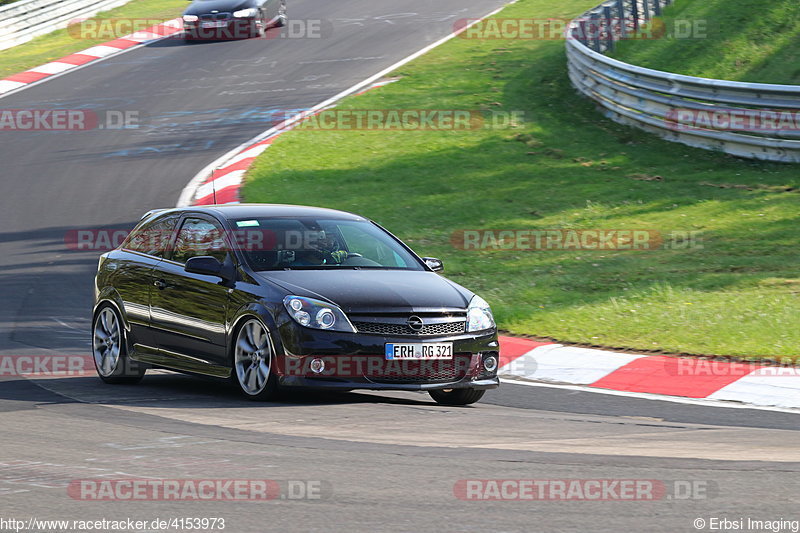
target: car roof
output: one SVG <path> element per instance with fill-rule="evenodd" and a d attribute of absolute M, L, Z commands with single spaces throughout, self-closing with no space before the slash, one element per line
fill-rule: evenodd
<path fill-rule="evenodd" d="M 193 206 L 166 210 L 152 210 L 147 214 L 163 214 L 168 211 L 173 213 L 186 212 L 194 212 L 210 214 L 222 218 L 230 220 L 281 217 L 310 217 L 362 221 L 367 219 L 358 215 L 342 211 L 318 207 L 278 204 L 225 204 L 223 205 Z"/>

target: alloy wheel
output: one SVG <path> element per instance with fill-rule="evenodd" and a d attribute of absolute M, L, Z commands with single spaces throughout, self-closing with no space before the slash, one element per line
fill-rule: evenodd
<path fill-rule="evenodd" d="M 97 369 L 100 374 L 105 377 L 111 376 L 117 368 L 120 357 L 122 336 L 119 323 L 117 316 L 111 308 L 107 307 L 100 311 L 95 321 L 95 325 L 93 335 L 93 354 Z"/>
<path fill-rule="evenodd" d="M 240 328 L 237 338 L 234 352 L 235 370 L 240 386 L 245 393 L 254 396 L 260 394 L 267 386 L 270 377 L 273 349 L 267 330 L 259 320 L 250 319 Z"/>

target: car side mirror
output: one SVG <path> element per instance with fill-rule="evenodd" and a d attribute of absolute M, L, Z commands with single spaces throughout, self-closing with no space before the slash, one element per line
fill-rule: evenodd
<path fill-rule="evenodd" d="M 189 273 L 222 277 L 223 263 L 211 256 L 196 256 L 187 260 L 184 270 Z"/>
<path fill-rule="evenodd" d="M 443 262 L 439 259 L 430 257 L 424 257 L 422 258 L 425 263 L 432 271 L 437 272 L 443 272 L 444 270 Z"/>

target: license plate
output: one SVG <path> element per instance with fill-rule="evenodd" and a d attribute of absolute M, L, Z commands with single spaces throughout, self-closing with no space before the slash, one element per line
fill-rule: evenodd
<path fill-rule="evenodd" d="M 385 346 L 385 356 L 387 360 L 413 359 L 424 360 L 428 360 L 453 359 L 453 347 L 452 343 L 410 343 L 406 344 L 398 343 L 387 343 Z"/>
<path fill-rule="evenodd" d="M 201 25 L 202 28 L 219 28 L 227 26 L 228 22 L 226 21 L 209 21 L 205 22 L 202 22 Z"/>

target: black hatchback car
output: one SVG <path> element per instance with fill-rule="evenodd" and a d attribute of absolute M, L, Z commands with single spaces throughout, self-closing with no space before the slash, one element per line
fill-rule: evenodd
<path fill-rule="evenodd" d="M 107 383 L 135 383 L 142 378 L 147 368 L 161 368 L 231 380 L 248 399 L 270 399 L 281 387 L 428 391 L 435 401 L 449 405 L 466 405 L 480 400 L 486 389 L 497 388 L 499 352 L 496 327 L 489 305 L 478 296 L 440 275 L 442 261 L 417 256 L 408 246 L 374 222 L 351 213 L 312 207 L 243 204 L 159 210 L 146 214 L 120 247 L 101 256 L 95 281 L 95 302 L 93 314 L 93 355 L 100 378 Z"/>
<path fill-rule="evenodd" d="M 221 40 L 240 39 L 257 36 L 263 36 L 269 28 L 285 26 L 287 22 L 286 0 L 194 0 L 184 12 L 182 17 L 184 28 L 184 36 L 187 41 L 204 40 Z"/>

